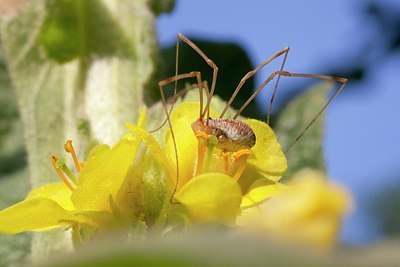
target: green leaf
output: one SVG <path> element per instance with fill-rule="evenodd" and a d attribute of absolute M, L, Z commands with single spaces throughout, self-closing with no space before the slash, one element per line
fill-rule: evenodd
<path fill-rule="evenodd" d="M 164 12 L 168 13 L 172 11 L 174 7 L 175 3 L 175 0 L 150 0 L 149 3 L 150 6 L 153 12 L 157 15 L 158 15 Z"/>
<path fill-rule="evenodd" d="M 154 25 L 154 18 L 145 2 L 136 0 L 113 5 L 105 1 L 85 1 L 40 0 L 30 1 L 18 7 L 18 16 L 13 16 L 13 12 L 0 18 L 0 31 L 3 49 L 11 79 L 16 91 L 21 116 L 24 126 L 25 140 L 30 140 L 27 144 L 28 160 L 34 187 L 42 185 L 56 178 L 48 159 L 51 154 L 63 154 L 62 146 L 66 138 L 73 138 L 77 147 L 84 151 L 86 143 L 91 140 L 112 145 L 126 132 L 123 122 L 135 120 L 143 103 L 143 87 L 150 77 L 154 67 L 156 44 Z M 81 132 L 78 128 L 82 120 L 87 122 L 86 130 Z M 69 60 L 67 64 L 58 64 Z"/>
<path fill-rule="evenodd" d="M 10 76 L 6 67 L 3 50 L 0 49 L 0 116 L 1 119 L 0 124 L 0 175 L 11 173 L 25 166 L 26 164 L 26 156 L 23 139 L 22 129 L 22 125 L 19 119 L 17 104 L 16 94 L 12 85 Z"/>
<path fill-rule="evenodd" d="M 327 98 L 328 91 L 332 86 L 331 82 L 319 84 L 292 100 L 278 116 L 276 125 L 274 130 L 283 149 L 286 150 L 289 146 L 298 136 L 307 125 L 321 109 Z M 297 171 L 304 168 L 308 167 L 319 170 L 325 171 L 323 148 L 324 127 L 323 114 L 316 121 L 286 154 L 288 162 L 288 170 L 286 173 L 285 178 L 289 177 Z"/>
<path fill-rule="evenodd" d="M 18 98 L 19 112 L 22 120 L 32 186 L 37 187 L 47 183 L 57 181 L 57 176 L 50 163 L 49 158 L 52 154 L 63 155 L 63 145 L 66 138 L 71 138 L 82 155 L 88 143 L 94 141 L 111 145 L 117 142 L 126 132 L 123 122 L 135 120 L 143 103 L 143 93 L 145 84 L 149 82 L 155 66 L 157 47 L 154 25 L 154 17 L 150 10 L 146 1 L 136 0 L 118 2 L 102 0 L 77 1 L 57 0 L 38 0 L 36 1 L 24 1 L 22 5 L 11 3 L 0 18 L 0 38 L 10 76 Z M 34 239 L 44 244 L 33 246 L 32 259 L 46 258 L 50 253 L 51 242 L 64 234 L 54 236 L 50 234 L 46 236 L 37 234 Z M 87 122 L 84 132 L 78 129 L 81 121 Z M 64 246 L 53 246 L 52 252 Z"/>
<path fill-rule="evenodd" d="M 132 57 L 134 52 L 129 41 L 118 24 L 113 18 L 109 10 L 103 5 L 102 1 L 94 0 L 88 0 L 84 1 L 78 0 L 46 0 L 46 15 L 36 40 L 39 46 L 43 46 L 45 52 L 48 57 L 60 63 L 64 63 L 78 57 L 101 56 L 99 57 L 119 55 L 124 58 Z"/>

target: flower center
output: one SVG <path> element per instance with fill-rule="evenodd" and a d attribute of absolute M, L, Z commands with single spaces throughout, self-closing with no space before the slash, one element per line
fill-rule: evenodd
<path fill-rule="evenodd" d="M 202 131 L 196 132 L 196 136 L 198 140 L 198 156 L 196 172 L 196 176 L 210 171 L 212 159 L 213 159 L 213 153 L 218 141 L 217 137 L 213 135 L 209 135 Z M 232 177 L 237 182 L 244 171 L 247 164 L 247 159 L 252 153 L 250 149 L 241 149 L 235 152 L 229 152 L 225 149 L 221 149 L 221 154 L 224 160 L 224 170 L 225 174 L 229 175 L 229 158 L 228 153 L 233 153 L 232 158 L 233 164 L 239 165 L 236 171 Z"/>

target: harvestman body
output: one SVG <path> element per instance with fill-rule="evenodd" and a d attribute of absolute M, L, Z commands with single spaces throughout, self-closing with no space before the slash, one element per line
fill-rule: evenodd
<path fill-rule="evenodd" d="M 199 117 L 191 126 L 196 136 L 207 138 L 211 135 L 216 137 L 218 141 L 215 146 L 221 149 L 224 156 L 228 152 L 232 152 L 237 153 L 241 152 L 250 153 L 250 148 L 254 146 L 256 142 L 256 137 L 252 129 L 245 123 L 236 119 L 244 109 L 275 76 L 277 77 L 272 96 L 269 105 L 267 114 L 266 123 L 269 124 L 273 100 L 276 94 L 279 82 L 281 76 L 294 77 L 302 77 L 322 79 L 341 83 L 341 85 L 335 92 L 326 102 L 322 108 L 284 152 L 288 152 L 292 147 L 323 112 L 332 101 L 342 90 L 349 80 L 345 78 L 314 74 L 294 73 L 283 71 L 289 50 L 288 46 L 282 49 L 263 62 L 253 70 L 248 72 L 241 80 L 232 95 L 224 109 L 218 118 L 209 118 L 211 100 L 215 90 L 218 68 L 214 62 L 205 55 L 205 53 L 183 34 L 179 33 L 177 36 L 176 49 L 176 62 L 175 75 L 169 78 L 159 82 L 160 92 L 167 118 L 163 125 L 168 121 L 171 129 L 171 134 L 174 144 L 177 167 L 177 176 L 179 180 L 178 157 L 175 138 L 170 119 L 170 114 L 173 108 L 173 104 L 168 112 L 163 87 L 175 81 L 174 94 L 174 98 L 176 97 L 178 80 L 189 78 L 196 78 L 200 96 L 200 106 Z M 233 118 L 222 118 L 227 110 L 246 81 L 257 73 L 261 69 L 275 59 L 284 55 L 280 70 L 273 72 L 255 91 L 237 112 Z M 179 43 L 181 40 L 198 53 L 213 70 L 213 76 L 210 91 L 206 85 L 202 83 L 200 72 L 193 71 L 185 74 L 178 74 Z M 206 104 L 203 110 L 203 89 L 206 93 Z"/>

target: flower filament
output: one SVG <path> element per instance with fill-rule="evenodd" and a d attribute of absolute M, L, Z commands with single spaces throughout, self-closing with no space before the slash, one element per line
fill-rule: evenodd
<path fill-rule="evenodd" d="M 66 164 L 64 159 L 60 159 L 56 156 L 54 154 L 51 158 L 52 164 L 53 166 L 60 178 L 64 183 L 71 191 L 75 191 L 74 185 L 76 186 L 77 182 L 77 178 L 74 174 Z M 75 166 L 76 169 L 79 174 L 82 165 L 79 161 L 71 140 L 67 140 L 64 146 L 65 151 L 69 153 L 70 153 L 74 162 Z M 67 178 L 68 176 L 69 180 Z"/>
<path fill-rule="evenodd" d="M 197 162 L 196 175 L 201 175 L 199 174 L 210 172 L 214 149 L 218 142 L 217 137 L 211 134 L 209 135 L 202 131 L 200 131 L 195 134 L 198 140 L 198 158 Z M 247 159 L 252 153 L 250 149 L 241 149 L 233 153 L 232 158 L 232 163 L 236 164 L 237 162 L 238 166 L 236 171 L 233 176 L 234 181 L 238 181 L 245 169 L 247 164 Z M 228 154 L 229 152 L 222 148 L 221 153 L 224 160 L 224 170 L 225 174 L 229 175 L 229 158 Z"/>

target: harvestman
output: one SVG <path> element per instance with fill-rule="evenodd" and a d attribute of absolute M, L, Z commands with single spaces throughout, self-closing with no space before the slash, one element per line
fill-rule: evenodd
<path fill-rule="evenodd" d="M 218 118 L 209 118 L 211 100 L 215 90 L 218 68 L 214 62 L 199 48 L 188 38 L 179 32 L 177 36 L 176 48 L 175 75 L 159 82 L 160 93 L 167 118 L 161 126 L 154 131 L 159 130 L 167 121 L 171 129 L 171 135 L 174 145 L 177 170 L 177 186 L 179 179 L 179 169 L 178 156 L 175 137 L 170 119 L 170 117 L 176 97 L 178 80 L 189 78 L 196 78 L 199 90 L 200 106 L 199 117 L 191 126 L 196 136 L 207 138 L 211 135 L 216 137 L 218 141 L 215 146 L 221 149 L 223 156 L 227 162 L 227 152 L 231 152 L 247 155 L 251 153 L 250 148 L 254 146 L 256 141 L 256 137 L 253 131 L 248 125 L 241 121 L 236 119 L 244 109 L 276 75 L 277 77 L 276 81 L 267 112 L 266 123 L 269 124 L 272 106 L 277 90 L 279 82 L 281 76 L 314 78 L 328 80 L 341 83 L 341 85 L 335 92 L 326 102 L 321 109 L 288 147 L 285 152 L 288 152 L 294 145 L 325 110 L 328 106 L 341 91 L 347 83 L 349 79 L 325 75 L 314 74 L 294 73 L 283 70 L 289 51 L 289 47 L 285 47 L 271 56 L 254 69 L 248 72 L 241 80 Z M 226 112 L 246 81 L 257 73 L 261 69 L 275 59 L 283 55 L 284 56 L 280 69 L 271 73 L 249 98 L 237 112 L 233 118 L 223 118 Z M 211 89 L 208 88 L 207 84 L 203 84 L 200 72 L 194 71 L 182 74 L 178 74 L 179 53 L 179 46 L 180 40 L 184 42 L 200 55 L 213 70 Z M 168 111 L 163 87 L 175 81 L 174 92 L 174 99 L 169 111 Z M 206 104 L 203 110 L 203 89 L 206 93 Z M 177 187 L 175 187 L 172 197 L 173 197 Z"/>

